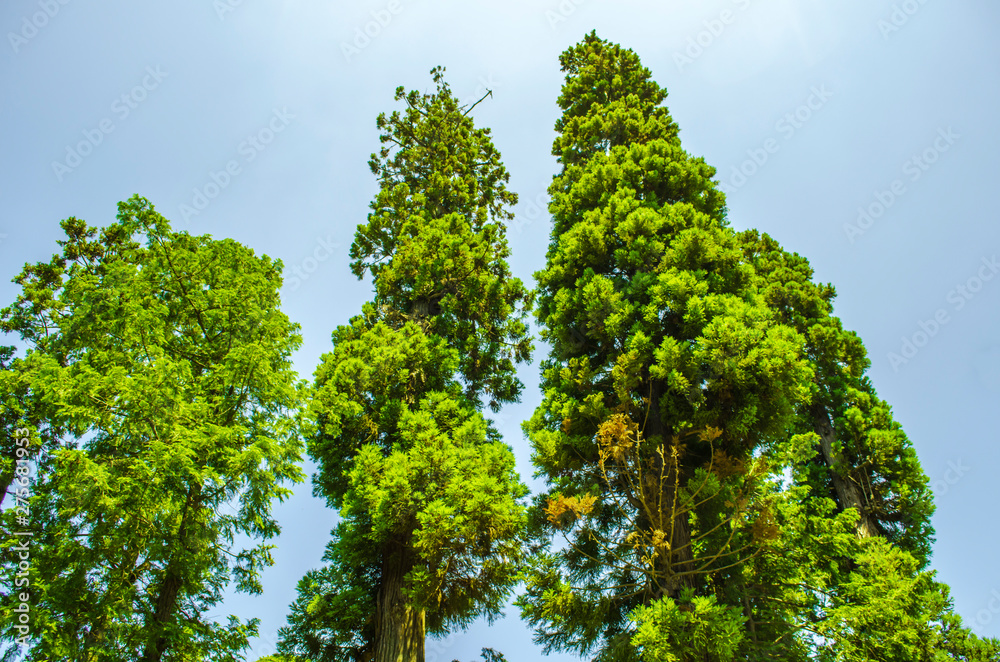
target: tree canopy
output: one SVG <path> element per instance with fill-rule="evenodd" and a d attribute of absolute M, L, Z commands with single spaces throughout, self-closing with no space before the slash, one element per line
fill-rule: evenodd
<path fill-rule="evenodd" d="M 602 660 L 870 660 L 993 659 L 996 643 L 977 640 L 951 611 L 948 593 L 925 568 L 932 538 L 930 492 L 911 445 L 864 373 L 869 365 L 862 342 L 832 315 L 833 286 L 813 283 L 808 262 L 755 231 L 732 230 L 713 167 L 682 150 L 678 128 L 663 104 L 666 94 L 632 51 L 590 34 L 559 57 L 565 76 L 552 152 L 561 166 L 549 189 L 553 222 L 545 269 L 538 273 L 538 319 L 552 351 L 542 365 L 543 401 L 524 427 L 549 490 L 537 496 L 531 519 L 539 556 L 518 603 L 546 650 L 572 651 Z"/>
<path fill-rule="evenodd" d="M 315 489 L 341 515 L 325 558 L 330 564 L 304 576 L 279 649 L 314 660 L 423 660 L 425 635 L 466 625 L 478 616 L 496 617 L 509 595 L 523 561 L 524 486 L 515 473 L 513 453 L 480 411 L 485 402 L 494 410 L 518 399 L 521 389 L 514 364 L 528 359 L 530 348 L 524 317 L 531 302 L 530 293 L 510 274 L 504 224 L 517 197 L 506 188 L 507 174 L 486 129 L 476 129 L 467 110 L 459 106 L 438 68 L 431 71 L 437 89 L 431 95 L 397 89 L 395 99 L 406 103 L 405 111 L 377 117 L 383 146 L 369 164 L 380 185 L 366 223 L 359 225 L 351 248 L 352 270 L 359 278 L 370 272 L 374 281 L 374 297 L 357 316 L 333 332 L 334 351 L 323 356 L 316 375 L 311 407 L 316 425 L 307 447 L 319 466 Z"/>
<path fill-rule="evenodd" d="M 99 230 L 73 217 L 61 223 L 66 235 L 52 261 L 26 266 L 16 281 L 23 289 L 15 302 L 1 312 L 3 330 L 20 335 L 28 354 L 2 374 L 19 385 L 4 404 L 4 418 L 22 413 L 10 404 L 24 394 L 41 453 L 30 500 L 32 628 L 27 660 L 203 659 L 236 661 L 256 631 L 257 619 L 222 624 L 206 617 L 228 584 L 249 593 L 261 592 L 260 571 L 272 562 L 268 540 L 280 532 L 270 506 L 291 493 L 282 483 L 301 481 L 301 444 L 294 419 L 301 399 L 289 358 L 300 342 L 298 328 L 279 310 L 280 264 L 235 242 L 178 232 L 141 197 L 120 204 L 117 221 Z M 15 624 L 12 555 L 6 555 L 4 578 L 4 634 Z M 261 542 L 246 549 L 235 543 L 237 535 Z M 13 510 L 4 512 L 4 528 L 13 528 Z"/>
<path fill-rule="evenodd" d="M 235 241 L 179 232 L 141 196 L 119 204 L 117 219 L 101 229 L 70 217 L 52 260 L 23 266 L 16 300 L 0 311 L 0 330 L 18 338 L 21 346 L 0 346 L 0 515 L 3 576 L 0 580 L 0 660 L 241 661 L 260 621 L 210 615 L 228 587 L 256 595 L 280 530 L 271 508 L 303 480 L 302 450 L 316 462 L 312 491 L 328 505 L 330 536 L 321 565 L 302 576 L 275 654 L 258 662 L 425 662 L 425 639 L 499 617 L 512 596 L 545 652 L 566 651 L 600 662 L 1000 662 L 1000 640 L 978 638 L 955 613 L 949 590 L 930 569 L 933 498 L 913 445 L 870 379 L 866 346 L 834 313 L 835 287 L 816 281 L 809 261 L 758 230 L 734 228 L 713 167 L 684 150 L 663 89 L 633 51 L 590 33 L 559 56 L 564 79 L 552 150 L 559 167 L 549 187 L 552 229 L 533 291 L 511 273 L 506 227 L 517 199 L 489 128 L 477 128 L 471 113 L 482 100 L 461 105 L 436 66 L 431 93 L 396 88 L 397 110 L 377 116 L 380 146 L 368 163 L 379 187 L 350 247 L 351 273 L 372 283 L 372 298 L 335 329 L 310 383 L 299 381 L 290 361 L 301 343 L 300 328 L 281 311 L 282 264 Z M 516 372 L 534 350 L 526 319 L 533 309 L 549 354 L 540 365 L 542 398 L 523 428 L 544 490 L 529 500 L 511 449 L 487 414 L 519 401 L 524 387 Z M 503 652 L 483 647 L 484 662 L 505 662 Z"/>

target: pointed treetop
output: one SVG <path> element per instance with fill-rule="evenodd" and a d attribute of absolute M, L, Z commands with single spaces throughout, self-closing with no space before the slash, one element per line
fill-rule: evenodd
<path fill-rule="evenodd" d="M 566 165 L 616 146 L 660 138 L 679 145 L 678 129 L 663 104 L 668 92 L 653 81 L 651 71 L 643 66 L 634 51 L 601 39 L 592 30 L 581 43 L 570 47 L 559 57 L 563 72 L 568 73 L 557 103 L 564 112 L 554 128 L 562 134 L 555 142 L 552 152 Z"/>

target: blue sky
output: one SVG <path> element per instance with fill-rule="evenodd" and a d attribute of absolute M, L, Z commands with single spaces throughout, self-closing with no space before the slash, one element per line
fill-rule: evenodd
<path fill-rule="evenodd" d="M 333 328 L 357 312 L 371 288 L 349 274 L 347 249 L 377 187 L 365 163 L 378 146 L 375 116 L 396 107 L 391 96 L 398 85 L 429 91 L 431 67 L 443 64 L 454 93 L 473 101 L 489 87 L 495 94 L 473 111 L 478 125 L 491 127 L 521 201 L 509 234 L 514 273 L 527 282 L 543 264 L 549 229 L 545 191 L 558 165 L 550 154 L 560 84 L 558 54 L 589 31 L 632 48 L 669 92 L 667 102 L 687 150 L 719 168 L 734 228 L 757 227 L 812 261 L 818 279 L 837 286 L 836 313 L 865 340 L 872 360 L 871 377 L 910 437 L 935 488 L 937 537 L 932 564 L 953 590 L 957 610 L 979 634 L 1000 636 L 1000 568 L 993 561 L 1000 536 L 996 524 L 1000 374 L 1000 227 L 993 201 L 1000 141 L 997 129 L 1000 6 L 981 0 L 919 0 L 836 3 L 820 0 L 710 0 L 686 3 L 590 0 L 481 2 L 374 0 L 348 4 L 300 0 L 178 0 L 168 3 L 80 0 L 5 0 L 0 10 L 0 301 L 10 302 L 17 292 L 10 282 L 25 262 L 47 259 L 56 249 L 60 220 L 73 215 L 100 226 L 113 220 L 117 202 L 141 193 L 181 230 L 233 238 L 285 262 L 284 310 L 303 327 L 305 343 L 295 360 L 301 376 L 310 376 Z M 304 483 L 278 511 L 283 530 L 262 597 L 230 596 L 218 612 L 261 617 L 262 635 L 249 659 L 268 653 L 302 573 L 317 565 L 335 519 Z M 529 632 L 512 608 L 507 618 L 429 645 L 428 661 L 472 660 L 482 646 L 495 646 L 513 660 L 539 657 Z M 539 401 L 537 363 L 523 367 L 524 401 L 502 411 L 501 427 L 529 484 L 533 471 L 519 425 Z"/>

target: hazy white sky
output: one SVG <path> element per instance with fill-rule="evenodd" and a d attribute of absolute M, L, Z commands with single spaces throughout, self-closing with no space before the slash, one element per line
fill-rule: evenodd
<path fill-rule="evenodd" d="M 558 54 L 591 30 L 636 50 L 662 86 L 686 149 L 718 167 L 734 227 L 757 227 L 811 260 L 819 278 L 838 287 L 837 314 L 865 340 L 872 360 L 871 378 L 908 433 L 936 490 L 938 540 L 932 565 L 952 588 L 958 610 L 978 633 L 1000 637 L 1000 566 L 996 565 L 1000 406 L 1000 277 L 1000 229 L 994 202 L 1000 137 L 997 130 L 1000 7 L 985 0 L 882 0 L 841 4 L 822 0 L 711 0 L 684 3 L 592 0 L 477 2 L 402 0 L 326 3 L 315 0 L 176 0 L 170 3 L 80 0 L 5 0 L 0 10 L 0 277 L 0 302 L 10 302 L 17 291 L 9 281 L 25 262 L 46 259 L 55 251 L 59 220 L 73 215 L 100 226 L 113 220 L 117 202 L 141 193 L 181 230 L 232 237 L 285 262 L 284 309 L 303 328 L 305 344 L 295 361 L 301 375 L 310 376 L 333 328 L 357 312 L 371 290 L 349 274 L 347 249 L 377 187 L 365 163 L 378 146 L 375 116 L 392 109 L 395 86 L 430 90 L 429 69 L 443 64 L 455 94 L 471 101 L 490 88 L 495 95 L 473 111 L 478 124 L 491 127 L 521 201 L 510 235 L 514 272 L 527 282 L 543 264 L 549 229 L 544 192 L 557 166 L 550 152 L 560 84 Z M 318 564 L 334 520 L 306 483 L 278 510 L 284 530 L 261 597 L 231 596 L 219 612 L 261 617 L 263 635 L 249 660 L 268 653 L 302 573 Z M 500 649 L 513 661 L 539 657 L 514 609 L 490 629 L 484 623 L 429 648 L 428 661 L 472 660 L 483 645 Z M 519 426 L 538 402 L 537 364 L 523 367 L 524 403 L 504 409 L 501 425 L 527 481 L 533 472 Z"/>

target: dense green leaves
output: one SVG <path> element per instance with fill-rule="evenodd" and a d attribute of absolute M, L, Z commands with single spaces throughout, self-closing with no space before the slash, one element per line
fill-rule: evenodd
<path fill-rule="evenodd" d="M 300 342 L 298 330 L 279 309 L 280 265 L 236 243 L 174 232 L 146 200 L 136 197 L 119 206 L 118 221 L 99 231 L 74 218 L 63 222 L 62 252 L 47 263 L 27 266 L 17 280 L 23 292 L 2 314 L 4 331 L 17 332 L 29 347 L 17 373 L 31 395 L 34 420 L 45 421 L 46 429 L 65 431 L 61 445 L 43 449 L 31 504 L 33 621 L 29 659 L 146 660 L 210 659 L 235 661 L 256 631 L 256 621 L 221 624 L 205 615 L 231 581 L 241 591 L 260 593 L 260 571 L 272 562 L 268 543 L 243 549 L 235 543 L 237 536 L 264 541 L 279 534 L 269 507 L 291 493 L 282 483 L 301 481 L 299 441 L 294 420 L 300 398 L 289 358 Z M 11 623 L 10 601 L 5 599 L 5 620 Z"/>
<path fill-rule="evenodd" d="M 810 478 L 817 493 L 835 497 L 842 508 L 853 507 L 859 509 L 859 524 L 869 534 L 880 535 L 914 554 L 925 566 L 934 538 L 929 521 L 934 509 L 926 478 L 907 437 L 893 417 L 888 404 L 878 398 L 865 372 L 870 364 L 865 349 L 857 335 L 842 328 L 840 320 L 832 315 L 833 286 L 812 283 L 812 271 L 806 259 L 783 251 L 774 239 L 751 230 L 741 235 L 745 251 L 760 275 L 760 289 L 771 307 L 806 338 L 807 351 L 815 368 L 811 403 L 800 412 L 800 429 L 814 431 L 822 437 L 825 428 L 831 436 L 828 446 L 818 437 L 816 445 L 824 470 Z"/>
<path fill-rule="evenodd" d="M 633 52 L 589 34 L 559 58 L 566 76 L 553 151 L 562 166 L 550 186 L 553 227 L 545 269 L 536 275 L 542 335 L 552 346 L 542 369 L 543 401 L 524 427 L 549 490 L 536 498 L 531 520 L 539 554 L 518 603 L 545 648 L 593 654 L 597 660 L 730 660 L 995 659 L 995 643 L 976 640 L 951 612 L 946 590 L 923 570 L 930 550 L 932 501 L 914 450 L 865 375 L 868 364 L 863 344 L 832 315 L 833 287 L 814 283 L 808 262 L 754 231 L 736 233 L 728 227 L 724 197 L 712 179 L 716 171 L 681 148 L 676 125 L 662 104 L 666 96 Z"/>
<path fill-rule="evenodd" d="M 607 662 L 771 661 L 806 662 L 1000 661 L 1000 642 L 976 637 L 953 612 L 949 591 L 929 569 L 933 499 L 911 443 L 866 374 L 869 364 L 863 342 L 833 315 L 834 287 L 814 281 L 809 262 L 756 231 L 734 232 L 712 166 L 684 151 L 663 90 L 633 52 L 589 34 L 559 58 L 565 77 L 552 152 L 561 166 L 550 187 L 553 229 L 535 293 L 510 273 L 504 223 L 517 199 L 488 129 L 478 129 L 435 68 L 433 93 L 395 90 L 405 108 L 377 117 L 381 147 L 368 164 L 380 187 L 350 249 L 354 276 L 373 278 L 373 299 L 334 332 L 311 387 L 297 383 L 289 358 L 300 343 L 298 329 L 280 311 L 281 264 L 230 240 L 177 232 L 141 197 L 120 204 L 117 221 L 100 230 L 68 218 L 59 254 L 21 271 L 19 298 L 0 312 L 0 330 L 19 336 L 26 352 L 0 346 L 0 480 L 3 534 L 2 641 L 17 641 L 19 591 L 31 591 L 27 660 L 239 660 L 258 622 L 208 616 L 227 587 L 258 594 L 279 528 L 270 510 L 301 477 L 302 437 L 317 466 L 313 491 L 338 512 L 322 566 L 303 576 L 276 654 L 260 662 L 423 662 L 425 637 L 498 616 L 519 579 L 525 588 L 517 603 L 545 650 L 569 651 Z M 531 344 L 525 319 L 535 299 L 549 356 L 541 365 L 543 400 L 524 427 L 546 489 L 528 509 L 512 453 L 483 411 L 517 401 L 522 393 L 515 366 L 529 359 Z M 32 533 L 30 586 L 14 585 L 16 531 Z M 503 662 L 500 652 L 483 648 L 485 662 Z"/>
<path fill-rule="evenodd" d="M 406 320 L 419 322 L 424 331 L 442 339 L 459 352 L 458 376 L 466 386 L 466 395 L 477 401 L 485 395 L 492 410 L 517 398 L 521 387 L 514 374 L 514 363 L 527 360 L 530 347 L 523 318 L 531 299 L 520 280 L 512 277 L 505 259 L 510 255 L 501 221 L 513 217 L 508 207 L 517 203 L 517 196 L 505 187 L 509 177 L 491 140 L 489 129 L 476 129 L 444 81 L 442 68 L 431 71 L 438 90 L 433 94 L 406 93 L 399 87 L 394 98 L 406 101 L 406 111 L 380 115 L 377 122 L 383 147 L 368 164 L 381 185 L 366 224 L 359 225 L 351 251 L 353 272 L 359 277 L 369 271 L 375 279 L 375 305 L 380 315 L 395 326 Z"/>
<path fill-rule="evenodd" d="M 684 609 L 670 598 L 664 598 L 634 611 L 632 617 L 637 622 L 637 631 L 631 643 L 641 650 L 643 659 L 652 662 L 678 662 L 691 659 L 705 659 L 728 662 L 734 659 L 737 650 L 745 636 L 744 619 L 740 609 L 718 605 L 715 596 L 695 597 L 689 595 Z"/>
<path fill-rule="evenodd" d="M 410 572 L 408 593 L 414 604 L 427 613 L 428 629 L 439 632 L 452 624 L 464 625 L 480 614 L 498 614 L 521 563 L 522 511 L 513 501 L 527 494 L 514 469 L 514 458 L 505 444 L 487 441 L 485 421 L 444 394 L 434 393 L 422 400 L 419 411 L 406 411 L 399 432 L 400 445 L 385 457 L 375 445 L 365 446 L 357 456 L 351 474 L 351 499 L 341 513 L 348 520 L 371 517 L 372 524 L 365 540 L 381 548 L 400 536 L 408 536 L 410 545 L 421 562 Z"/>
<path fill-rule="evenodd" d="M 524 317 L 532 300 L 520 281 L 510 276 L 503 223 L 517 197 L 504 187 L 508 178 L 486 129 L 476 129 L 437 70 L 431 71 L 438 89 L 432 94 L 395 92 L 407 109 L 377 118 L 383 147 L 369 163 L 380 184 L 366 224 L 359 225 L 351 251 L 353 273 L 374 275 L 374 298 L 359 315 L 333 332 L 334 350 L 322 358 L 310 407 L 316 425 L 307 448 L 319 467 L 314 487 L 342 516 L 324 559 L 331 564 L 304 577 L 280 649 L 313 660 L 423 660 L 424 633 L 442 633 L 482 615 L 492 618 L 500 612 L 523 564 L 524 508 L 521 501 L 527 492 L 515 472 L 513 455 L 479 411 L 484 403 L 495 409 L 518 398 L 521 386 L 515 375 L 515 363 L 526 360 L 530 349 Z"/>
<path fill-rule="evenodd" d="M 666 96 L 631 52 L 590 35 L 560 58 L 567 77 L 559 102 L 564 111 L 553 150 L 563 164 L 551 187 L 554 227 L 545 270 L 539 273 L 539 318 L 553 350 L 543 366 L 544 401 L 526 426 L 535 450 L 534 459 L 553 487 L 539 502 L 587 493 L 597 496 L 594 516 L 569 536 L 569 546 L 550 553 L 548 565 L 530 579 L 521 606 L 546 646 L 585 652 L 596 649 L 602 659 L 632 659 L 630 614 L 636 608 L 664 598 L 675 601 L 692 591 L 706 599 L 716 593 L 723 611 L 724 587 L 738 574 L 734 566 L 763 552 L 764 538 L 753 535 L 753 525 L 766 529 L 770 510 L 760 506 L 738 514 L 724 494 L 758 494 L 762 487 L 737 488 L 740 471 L 760 448 L 786 431 L 797 403 L 806 398 L 811 375 L 800 334 L 780 321 L 755 288 L 755 270 L 746 262 L 737 236 L 725 223 L 724 198 L 711 180 L 714 170 L 682 150 L 675 125 L 661 104 Z M 621 416 L 639 432 L 632 454 L 617 458 L 607 472 L 599 444 L 603 425 Z M 642 562 L 650 554 L 630 541 L 657 538 L 662 548 L 654 563 Z M 628 480 L 638 467 L 646 467 L 651 480 Z M 691 434 L 718 427 L 722 436 Z"/>

